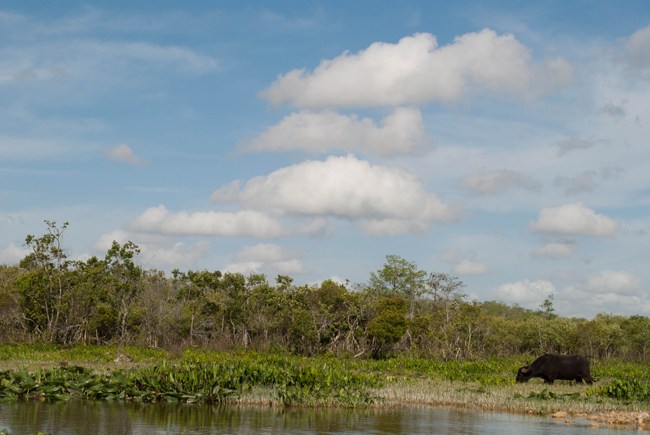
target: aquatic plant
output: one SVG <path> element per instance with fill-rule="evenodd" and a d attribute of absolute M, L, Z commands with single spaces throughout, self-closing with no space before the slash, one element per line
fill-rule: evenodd
<path fill-rule="evenodd" d="M 593 395 L 605 396 L 623 400 L 634 401 L 644 401 L 646 402 L 650 400 L 650 383 L 636 377 L 629 379 L 613 379 L 608 384 L 597 387 L 592 390 L 588 390 L 588 394 Z"/>

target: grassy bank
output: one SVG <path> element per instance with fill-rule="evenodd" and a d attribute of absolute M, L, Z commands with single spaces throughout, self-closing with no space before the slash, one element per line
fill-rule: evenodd
<path fill-rule="evenodd" d="M 98 400 L 217 402 L 279 406 L 361 406 L 384 407 L 416 405 L 442 405 L 547 415 L 563 410 L 574 416 L 601 415 L 602 421 L 613 421 L 604 414 L 615 412 L 638 420 L 639 413 L 649 411 L 650 364 L 618 361 L 592 362 L 592 374 L 596 382 L 592 387 L 559 380 L 553 385 L 545 385 L 537 378 L 525 384 L 514 384 L 515 373 L 523 360 L 516 358 L 505 358 L 482 361 L 439 361 L 409 357 L 380 360 L 364 360 L 326 356 L 307 358 L 280 353 L 216 352 L 191 348 L 177 353 L 155 349 L 82 346 L 72 347 L 0 344 L 0 396 L 5 400 L 68 400 L 76 397 Z"/>

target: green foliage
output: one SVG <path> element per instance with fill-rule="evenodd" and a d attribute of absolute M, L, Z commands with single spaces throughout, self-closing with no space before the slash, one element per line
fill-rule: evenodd
<path fill-rule="evenodd" d="M 551 293 L 541 305 L 540 303 L 540 308 L 542 309 L 541 314 L 547 318 L 550 319 L 556 318 L 555 310 L 553 304 L 554 297 Z"/>
<path fill-rule="evenodd" d="M 646 380 L 641 380 L 635 377 L 631 379 L 614 379 L 605 385 L 597 387 L 589 392 L 592 394 L 630 401 L 650 401 L 650 383 Z"/>
<path fill-rule="evenodd" d="M 382 268 L 371 274 L 367 285 L 357 284 L 354 290 L 331 281 L 316 285 L 295 285 L 292 277 L 279 275 L 271 285 L 263 274 L 222 273 L 218 271 L 173 271 L 170 279 L 161 271 L 143 269 L 138 260 L 139 248 L 131 242 L 113 243 L 103 258 L 92 257 L 85 261 L 70 261 L 62 241 L 68 226 L 46 221 L 46 233 L 40 237 L 28 235 L 25 244 L 31 251 L 17 266 L 0 266 L 0 341 L 60 344 L 111 345 L 142 345 L 167 348 L 206 346 L 223 350 L 244 349 L 265 350 L 277 348 L 303 355 L 337 355 L 382 358 L 391 355 L 406 354 L 448 361 L 523 355 L 530 359 L 544 353 L 581 353 L 594 362 L 615 358 L 644 361 L 650 357 L 650 318 L 643 316 L 628 317 L 600 314 L 591 320 L 557 317 L 551 294 L 536 312 L 494 301 L 485 302 L 467 301 L 463 283 L 453 276 L 442 273 L 427 273 L 414 263 L 396 255 L 388 255 Z"/>
<path fill-rule="evenodd" d="M 77 366 L 38 371 L 34 373 L 5 371 L 0 373 L 0 398 L 7 400 L 36 398 L 54 401 L 81 398 L 100 400 L 132 400 L 146 402 L 160 401 L 177 402 L 222 402 L 241 395 L 256 385 L 270 388 L 278 399 L 286 405 L 335 405 L 352 407 L 370 405 L 377 400 L 370 390 L 380 387 L 385 380 L 380 374 L 362 370 L 363 365 L 357 361 L 346 361 L 334 358 L 306 358 L 267 354 L 247 353 L 218 353 L 187 349 L 181 360 L 172 364 L 164 361 L 159 364 L 128 370 L 116 370 L 107 375 L 95 374 L 90 370 Z M 46 356 L 64 356 L 55 349 L 48 349 L 54 351 Z M 96 357 L 95 351 L 86 356 Z"/>
<path fill-rule="evenodd" d="M 369 288 L 375 293 L 382 296 L 400 296 L 408 300 L 415 300 L 423 291 L 425 280 L 427 273 L 422 270 L 418 270 L 417 264 L 413 262 L 409 262 L 401 257 L 396 255 L 387 255 L 384 267 L 376 272 L 372 272 L 370 278 Z"/>
<path fill-rule="evenodd" d="M 375 308 L 379 314 L 368 323 L 368 334 L 373 343 L 375 355 L 381 355 L 394 344 L 398 342 L 407 330 L 407 321 L 405 317 L 406 309 L 406 301 L 401 297 L 395 296 L 381 299 Z"/>

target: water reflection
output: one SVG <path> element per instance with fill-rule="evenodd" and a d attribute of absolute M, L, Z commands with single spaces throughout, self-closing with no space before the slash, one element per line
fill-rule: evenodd
<path fill-rule="evenodd" d="M 360 410 L 324 409 L 286 409 L 255 407 L 229 407 L 210 405 L 160 404 L 145 404 L 114 402 L 96 402 L 76 401 L 51 403 L 18 401 L 11 403 L 0 403 L 0 429 L 7 428 L 12 435 L 32 433 L 39 430 L 58 435 L 123 435 L 176 434 L 279 434 L 286 435 L 319 434 L 467 434 L 483 434 L 504 435 L 525 433 L 530 434 L 553 434 L 572 435 L 587 431 L 588 423 L 585 419 L 570 426 L 544 418 L 483 413 L 443 408 L 374 409 Z M 599 434 L 615 432 L 612 430 L 600 430 Z M 628 432 L 616 430 L 617 434 Z"/>

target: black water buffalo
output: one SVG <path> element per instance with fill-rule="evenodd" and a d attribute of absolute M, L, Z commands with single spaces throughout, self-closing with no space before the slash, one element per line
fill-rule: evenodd
<path fill-rule="evenodd" d="M 578 354 L 570 355 L 546 354 L 536 359 L 532 364 L 519 368 L 516 378 L 516 382 L 526 382 L 535 377 L 540 377 L 547 383 L 552 384 L 556 380 L 574 380 L 581 384 L 583 379 L 590 385 L 593 381 L 590 375 L 589 363 L 588 359 L 583 356 Z"/>

